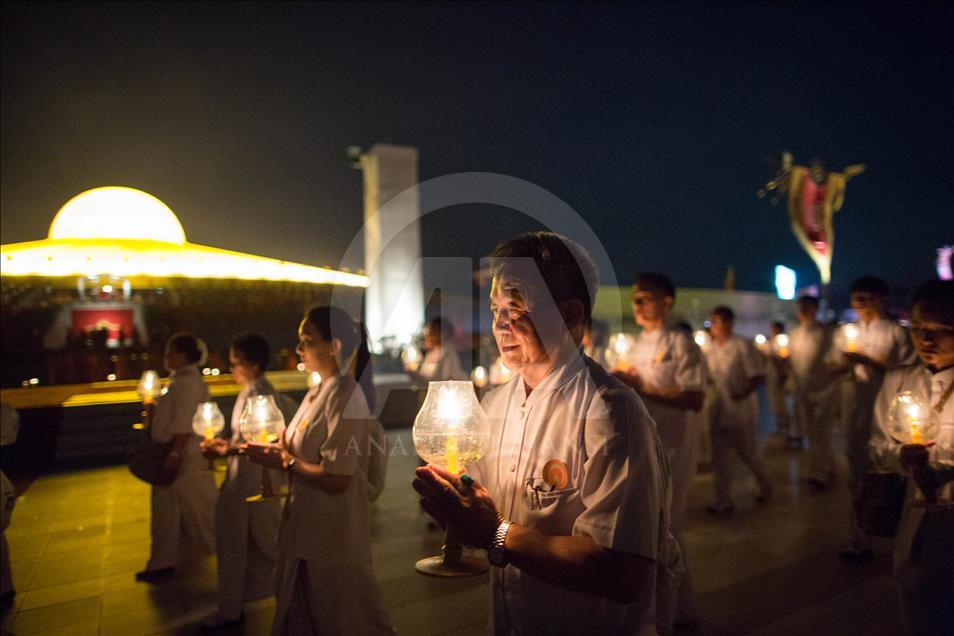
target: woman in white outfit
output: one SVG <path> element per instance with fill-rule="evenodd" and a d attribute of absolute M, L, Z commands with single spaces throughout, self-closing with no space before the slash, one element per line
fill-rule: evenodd
<path fill-rule="evenodd" d="M 319 371 L 323 381 L 309 391 L 286 430 L 281 445 L 246 444 L 246 451 L 253 462 L 287 471 L 291 493 L 282 516 L 276 577 L 277 605 L 272 632 L 276 635 L 336 634 L 389 634 L 393 632 L 372 572 L 369 529 L 368 474 L 371 439 L 376 428 L 363 392 L 348 371 L 350 359 L 358 347 L 366 348 L 360 327 L 342 309 L 325 306 L 310 310 L 300 325 L 297 351 L 308 372 Z"/>
<path fill-rule="evenodd" d="M 429 320 L 424 330 L 424 346 L 428 351 L 422 361 L 419 369 L 406 365 L 405 370 L 415 383 L 425 385 L 430 381 L 467 380 L 467 374 L 462 371 L 459 355 L 453 345 L 453 325 L 447 320 L 440 317 L 436 317 Z"/>
<path fill-rule="evenodd" d="M 137 581 L 151 582 L 173 572 L 177 563 L 202 553 L 215 554 L 214 509 L 217 494 L 213 476 L 204 471 L 206 464 L 199 447 L 200 438 L 193 433 L 192 420 L 198 404 L 209 399 L 209 392 L 197 367 L 204 356 L 204 347 L 193 334 L 179 333 L 171 337 L 165 347 L 164 364 L 170 375 L 170 381 L 165 392 L 158 400 L 148 418 L 149 436 L 156 441 L 173 443 L 162 469 L 164 476 L 175 476 L 171 484 L 151 486 L 151 550 L 146 569 L 136 574 Z"/>
<path fill-rule="evenodd" d="M 228 440 L 220 438 L 202 442 L 201 447 L 208 458 L 228 456 L 228 474 L 221 488 L 216 506 L 216 531 L 218 583 L 218 613 L 203 624 L 203 629 L 219 629 L 243 623 L 242 602 L 274 595 L 274 572 L 281 507 L 279 498 L 267 498 L 255 503 L 248 503 L 245 498 L 258 494 L 261 488 L 263 468 L 253 464 L 238 451 L 244 441 L 239 426 L 241 415 L 248 400 L 259 395 L 274 395 L 280 408 L 284 402 L 264 374 L 269 362 L 269 344 L 260 334 L 249 333 L 235 336 L 228 353 L 233 380 L 242 387 L 236 399 L 231 418 L 231 436 Z M 273 486 L 277 487 L 285 480 L 282 472 L 273 470 L 270 474 Z M 286 420 L 290 421 L 293 411 L 286 414 Z"/>

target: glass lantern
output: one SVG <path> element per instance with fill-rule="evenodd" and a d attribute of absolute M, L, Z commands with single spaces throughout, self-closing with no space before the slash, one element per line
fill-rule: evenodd
<path fill-rule="evenodd" d="M 314 371 L 309 373 L 307 379 L 307 386 L 309 390 L 317 386 L 321 383 L 321 377 L 319 371 Z"/>
<path fill-rule="evenodd" d="M 404 366 L 412 371 L 417 371 L 422 363 L 423 356 L 419 348 L 413 344 L 408 344 L 401 353 L 402 362 Z"/>
<path fill-rule="evenodd" d="M 908 390 L 896 395 L 892 402 L 888 415 L 888 425 L 889 433 L 894 440 L 902 444 L 911 444 L 930 445 L 935 439 L 939 430 L 939 424 L 936 411 Z"/>
<path fill-rule="evenodd" d="M 412 435 L 416 451 L 423 459 L 456 475 L 465 464 L 476 461 L 488 450 L 490 443 L 490 426 L 477 398 L 473 384 L 468 381 L 430 382 L 425 400 L 414 422 Z M 427 575 L 445 577 L 459 577 L 480 574 L 488 569 L 487 563 L 480 559 L 464 556 L 462 548 L 448 529 L 445 533 L 442 555 L 422 559 L 415 564 L 417 571 Z"/>
<path fill-rule="evenodd" d="M 842 351 L 849 353 L 856 353 L 860 351 L 860 331 L 857 325 L 853 323 L 845 323 L 839 328 L 838 335 L 839 344 Z"/>
<path fill-rule="evenodd" d="M 224 428 L 225 420 L 224 416 L 216 403 L 212 401 L 200 403 L 197 407 L 192 422 L 192 428 L 194 433 L 202 438 L 206 441 L 210 441 L 216 437 Z M 214 460 L 210 457 L 208 460 L 208 472 L 215 472 L 215 467 Z"/>
<path fill-rule="evenodd" d="M 693 334 L 693 339 L 696 344 L 703 352 L 707 351 L 710 345 L 711 341 L 711 337 L 707 331 L 702 329 L 696 330 Z"/>
<path fill-rule="evenodd" d="M 277 405 L 273 395 L 256 395 L 247 401 L 239 422 L 240 432 L 245 441 L 253 443 L 266 444 L 273 444 L 279 441 L 284 430 L 284 417 Z M 276 497 L 268 469 L 262 466 L 262 488 L 260 494 L 245 498 L 249 502 L 256 502 Z"/>
<path fill-rule="evenodd" d="M 630 360 L 630 356 L 632 349 L 633 341 L 629 333 L 615 333 L 608 340 L 605 356 L 607 367 L 611 370 L 618 370 L 624 372 L 629 371 L 632 367 Z"/>
<path fill-rule="evenodd" d="M 471 380 L 477 389 L 482 389 L 487 386 L 489 379 L 487 370 L 482 366 L 476 366 L 471 373 Z"/>
<path fill-rule="evenodd" d="M 137 392 L 143 404 L 148 405 L 155 401 L 161 392 L 161 384 L 159 376 L 157 372 L 153 370 L 147 370 L 142 375 L 137 386 Z"/>
<path fill-rule="evenodd" d="M 789 357 L 790 353 L 789 344 L 790 340 L 788 334 L 777 334 L 773 339 L 773 347 L 774 351 L 778 357 L 785 359 Z"/>

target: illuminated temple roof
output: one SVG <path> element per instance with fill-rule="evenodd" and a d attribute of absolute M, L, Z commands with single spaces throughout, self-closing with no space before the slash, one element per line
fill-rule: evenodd
<path fill-rule="evenodd" d="M 178 219 L 169 207 L 152 195 L 132 188 L 111 186 L 96 188 L 79 194 L 66 203 L 53 219 L 47 239 L 0 246 L 0 272 L 4 276 L 34 276 L 57 277 L 107 275 L 127 277 L 171 277 L 283 281 L 368 287 L 367 276 L 189 243 Z"/>

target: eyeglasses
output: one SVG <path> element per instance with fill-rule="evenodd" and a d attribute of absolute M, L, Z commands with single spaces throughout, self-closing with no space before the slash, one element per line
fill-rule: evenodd
<path fill-rule="evenodd" d="M 491 312 L 494 322 L 498 321 L 500 318 L 505 317 L 511 322 L 520 319 L 529 315 L 529 310 L 510 307 L 501 307 L 491 306 Z"/>
<path fill-rule="evenodd" d="M 912 324 L 910 331 L 913 336 L 920 339 L 928 339 L 935 340 L 943 338 L 949 338 L 954 337 L 954 327 L 947 326 L 931 329 Z"/>

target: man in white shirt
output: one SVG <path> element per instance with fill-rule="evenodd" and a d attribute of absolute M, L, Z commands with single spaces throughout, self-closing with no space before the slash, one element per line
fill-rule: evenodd
<path fill-rule="evenodd" d="M 631 301 L 635 322 L 643 329 L 633 339 L 629 352 L 627 370 L 613 370 L 615 375 L 639 394 L 656 424 L 659 435 L 668 452 L 672 475 L 673 491 L 671 522 L 674 534 L 682 547 L 682 529 L 686 508 L 689 488 L 695 476 L 699 430 L 690 427 L 689 412 L 701 410 L 704 398 L 705 362 L 699 348 L 689 335 L 667 323 L 675 295 L 675 286 L 666 275 L 643 271 L 637 275 L 632 291 Z M 690 625 L 696 623 L 696 611 L 688 574 L 681 588 L 676 620 L 678 625 Z"/>
<path fill-rule="evenodd" d="M 954 342 L 954 282 L 935 280 L 924 284 L 913 296 L 911 334 L 920 363 L 888 371 L 875 404 L 870 449 L 876 468 L 901 473 L 910 477 L 901 519 L 895 539 L 893 572 L 901 603 L 902 614 L 908 633 L 921 635 L 949 633 L 951 628 L 951 608 L 954 603 L 954 535 L 951 528 L 950 500 L 954 492 Z M 923 442 L 934 443 L 928 448 L 910 440 L 910 424 L 906 414 L 892 407 L 902 391 L 919 400 L 926 413 L 922 421 Z M 933 507 L 924 507 L 925 494 L 943 503 Z"/>
<path fill-rule="evenodd" d="M 712 515 L 729 516 L 734 508 L 731 497 L 731 451 L 735 453 L 751 471 L 759 487 L 756 501 L 763 503 L 770 498 L 773 490 L 762 460 L 756 449 L 756 430 L 758 418 L 757 388 L 764 382 L 765 374 L 763 357 L 749 340 L 733 335 L 735 315 L 731 308 L 719 305 L 710 314 L 710 329 L 712 341 L 706 353 L 706 358 L 711 389 L 707 394 L 705 407 L 709 424 L 715 491 L 715 502 L 706 508 Z"/>
<path fill-rule="evenodd" d="M 832 448 L 832 432 L 836 418 L 840 383 L 830 367 L 832 351 L 832 330 L 817 321 L 819 302 L 816 296 L 804 295 L 797 300 L 798 324 L 791 330 L 789 342 L 789 360 L 794 381 L 795 416 L 798 421 L 798 429 L 807 433 L 810 445 L 808 482 L 814 490 L 822 490 L 828 487 L 834 479 L 834 458 Z"/>
<path fill-rule="evenodd" d="M 404 371 L 417 383 L 426 386 L 430 381 L 466 380 L 467 376 L 462 370 L 459 356 L 453 345 L 453 325 L 447 320 L 440 317 L 433 317 L 424 328 L 424 346 L 427 352 L 422 361 L 419 369 L 415 369 L 407 364 Z"/>
<path fill-rule="evenodd" d="M 669 490 L 668 461 L 648 413 L 636 394 L 580 352 L 583 324 L 591 312 L 598 276 L 595 264 L 578 244 L 546 231 L 521 236 L 499 246 L 492 256 L 492 304 L 494 336 L 506 365 L 516 374 L 511 381 L 489 393 L 483 402 L 491 425 L 491 448 L 478 464 L 483 485 L 433 466 L 418 468 L 415 483 L 425 510 L 452 530 L 465 545 L 487 548 L 492 565 L 493 629 L 496 634 L 531 633 L 655 634 L 658 626 L 667 629 L 670 609 L 657 608 L 657 599 L 664 595 L 671 606 L 675 590 L 671 574 L 679 553 L 668 530 Z M 657 590 L 657 579 L 667 588 Z"/>
<path fill-rule="evenodd" d="M 857 496 L 865 475 L 871 465 L 868 448 L 870 438 L 874 404 L 887 370 L 912 364 L 917 360 L 906 330 L 894 322 L 883 318 L 884 305 L 888 295 L 888 284 L 883 280 L 873 276 L 864 276 L 853 283 L 850 290 L 852 308 L 858 316 L 858 338 L 853 351 L 843 351 L 839 369 L 848 374 L 848 379 L 842 384 L 843 398 L 842 426 L 846 436 L 849 471 L 849 489 L 852 499 Z M 849 560 L 870 558 L 872 554 L 869 538 L 862 532 L 854 511 L 854 506 L 850 506 L 850 546 L 841 552 L 842 557 Z"/>

